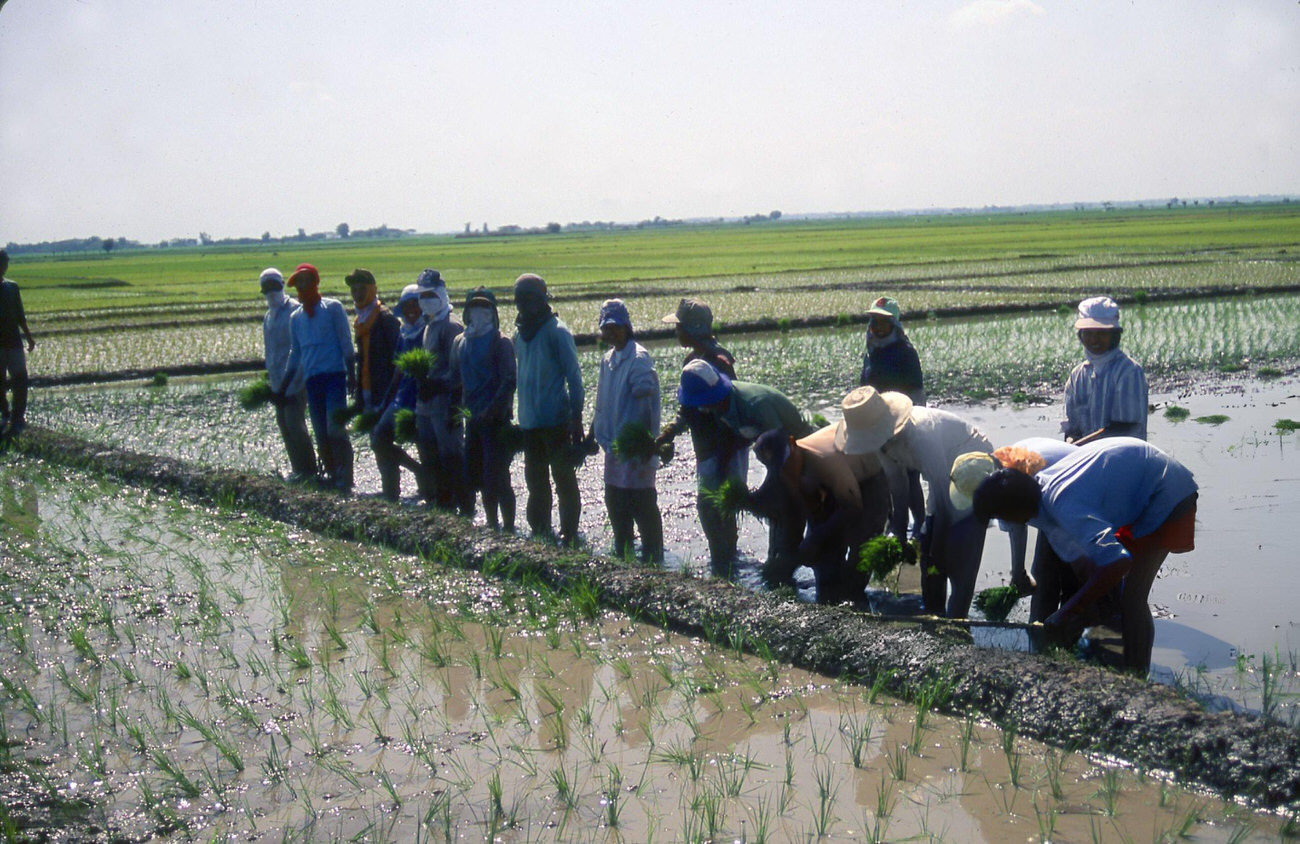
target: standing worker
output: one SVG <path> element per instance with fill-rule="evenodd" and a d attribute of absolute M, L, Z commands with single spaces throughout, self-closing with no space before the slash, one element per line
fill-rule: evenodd
<path fill-rule="evenodd" d="M 393 378 L 395 353 L 400 333 L 399 320 L 378 297 L 377 282 L 369 270 L 358 268 L 345 277 L 355 306 L 354 333 L 358 365 L 356 402 L 364 412 L 374 412 L 381 409 Z"/>
<path fill-rule="evenodd" d="M 1104 437 L 1124 436 L 1147 439 L 1148 387 L 1143 368 L 1119 347 L 1122 334 L 1119 305 L 1110 297 L 1100 296 L 1087 299 L 1079 304 L 1074 328 L 1085 353 L 1085 360 L 1074 368 L 1067 381 L 1064 400 L 1066 419 L 1061 426 L 1067 442 L 1082 445 Z"/>
<path fill-rule="evenodd" d="M 601 339 L 611 347 L 601 360 L 591 434 L 604 452 L 604 494 L 607 513 L 613 533 L 614 555 L 626 559 L 633 555 L 633 523 L 640 535 L 644 562 L 662 564 L 664 556 L 662 517 L 658 506 L 655 482 L 659 461 L 656 455 L 630 456 L 617 453 L 616 441 L 628 425 L 640 426 L 653 438 L 659 434 L 661 407 L 660 386 L 653 359 L 647 350 L 633 339 L 633 329 L 629 313 L 622 300 L 612 299 L 602 303 L 598 324 Z"/>
<path fill-rule="evenodd" d="M 34 351 L 35 342 L 27 323 L 18 285 L 4 276 L 9 266 L 9 256 L 6 250 L 0 249 L 0 433 L 12 435 L 20 433 L 25 426 L 25 414 L 28 397 L 28 377 L 25 354 Z M 6 397 L 7 383 L 12 384 L 13 402 L 11 408 Z M 27 345 L 25 353 L 22 340 L 25 336 Z"/>
<path fill-rule="evenodd" d="M 675 418 L 663 428 L 656 441 L 663 459 L 671 459 L 673 439 L 685 429 L 690 431 L 695 458 L 698 490 L 708 492 L 716 489 L 728 480 L 746 484 L 747 453 L 737 442 L 734 434 L 715 417 L 698 408 L 679 404 Z M 684 367 L 695 360 L 703 361 L 730 379 L 735 380 L 734 357 L 714 337 L 712 312 L 707 303 L 684 297 L 675 312 L 662 318 L 662 322 L 676 325 L 677 344 L 689 350 L 683 362 Z M 707 496 L 697 494 L 696 501 L 698 516 L 709 547 L 711 570 L 715 576 L 732 577 L 738 537 L 737 513 L 722 513 Z"/>
<path fill-rule="evenodd" d="M 461 377 L 464 406 L 469 413 L 465 433 L 466 486 L 472 499 L 476 491 L 481 491 L 486 522 L 489 527 L 514 533 L 516 517 L 516 497 L 511 484 L 510 466 L 515 452 L 507 437 L 512 423 L 517 374 L 513 343 L 501 333 L 496 296 L 491 290 L 480 286 L 467 294 L 463 312 L 466 325 L 463 333 L 456 338 L 454 350 Z"/>
<path fill-rule="evenodd" d="M 422 498 L 430 499 L 431 495 L 426 494 L 426 474 L 424 468 L 396 442 L 396 414 L 403 410 L 414 412 L 419 388 L 418 378 L 403 372 L 394 366 L 389 386 L 379 404 L 380 416 L 370 433 L 370 443 L 381 481 L 381 497 L 394 502 L 400 498 L 401 482 L 401 469 L 405 467 L 414 474 Z M 421 348 L 425 323 L 419 302 L 419 286 L 410 283 L 401 292 L 398 305 L 401 320 L 394 359 L 407 352 Z"/>
<path fill-rule="evenodd" d="M 286 383 L 285 379 L 292 345 L 290 323 L 291 316 L 299 307 L 299 302 L 285 294 L 283 276 L 279 270 L 273 267 L 263 270 L 259 279 L 260 290 L 267 303 L 267 310 L 263 322 L 264 353 L 268 383 L 273 393 L 285 397 L 274 402 L 276 420 L 290 463 L 290 482 L 300 482 L 316 477 L 316 461 L 310 435 L 307 428 L 307 402 L 304 376 L 301 370 L 297 372 L 293 383 Z"/>
<path fill-rule="evenodd" d="M 458 408 L 461 395 L 460 371 L 453 361 L 453 342 L 463 331 L 463 326 L 451 316 L 451 304 L 445 282 L 438 270 L 425 268 L 417 279 L 419 304 L 426 321 L 422 346 L 434 356 L 432 368 L 420 382 L 416 407 L 417 446 L 425 477 L 426 491 L 434 494 L 434 500 L 425 502 L 445 510 L 458 510 L 466 516 L 472 514 L 473 502 L 465 477 L 462 418 Z"/>
<path fill-rule="evenodd" d="M 872 386 L 879 392 L 899 392 L 907 395 L 915 406 L 924 406 L 926 402 L 923 374 L 918 354 L 902 327 L 900 304 L 891 297 L 879 297 L 866 312 L 869 318 L 863 363 L 858 386 Z M 925 514 L 925 500 L 919 471 L 909 470 L 906 506 L 911 515 L 911 536 L 918 535 L 923 525 Z"/>
<path fill-rule="evenodd" d="M 285 376 L 285 386 L 292 385 L 300 372 L 304 378 L 310 419 L 326 481 L 339 491 L 351 491 L 353 483 L 353 451 L 346 427 L 345 417 L 349 394 L 356 391 L 355 356 L 346 311 L 340 300 L 322 297 L 319 291 L 320 278 L 318 269 L 304 262 L 297 267 L 287 283 L 299 293 L 300 307 L 290 316 L 291 348 Z M 281 403 L 287 399 L 282 390 L 275 399 Z"/>
<path fill-rule="evenodd" d="M 552 534 L 552 477 L 554 481 L 560 524 L 559 540 L 567 546 L 577 545 L 581 503 L 575 467 L 568 445 L 580 446 L 584 438 L 582 414 L 585 395 L 573 334 L 551 309 L 545 280 L 534 273 L 520 274 L 513 289 L 517 313 L 514 339 L 518 370 L 518 417 L 523 434 L 524 470 L 528 496 L 526 514 L 531 532 L 535 537 L 550 538 Z"/>

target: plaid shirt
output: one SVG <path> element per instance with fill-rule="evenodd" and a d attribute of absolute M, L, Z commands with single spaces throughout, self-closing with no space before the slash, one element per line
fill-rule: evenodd
<path fill-rule="evenodd" d="M 1115 349 L 1097 359 L 1084 361 L 1071 372 L 1065 390 L 1065 419 L 1062 432 L 1073 439 L 1116 424 L 1132 425 L 1136 427 L 1114 433 L 1145 440 L 1147 436 L 1148 392 L 1146 379 L 1142 367 L 1120 349 Z"/>

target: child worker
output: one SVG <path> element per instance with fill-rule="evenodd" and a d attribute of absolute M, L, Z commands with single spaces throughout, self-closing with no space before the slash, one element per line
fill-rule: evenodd
<path fill-rule="evenodd" d="M 626 558 L 633 557 L 633 524 L 641 538 L 643 560 L 648 563 L 662 563 L 664 556 L 662 518 L 658 507 L 655 476 L 659 463 L 654 442 L 659 433 L 661 405 L 660 386 L 653 359 L 645 348 L 633 340 L 633 329 L 628 310 L 621 300 L 611 299 L 602 304 L 599 315 L 598 330 L 602 341 L 610 347 L 601 360 L 591 435 L 604 452 L 605 503 L 612 531 L 615 556 Z M 639 441 L 645 449 L 634 448 Z"/>

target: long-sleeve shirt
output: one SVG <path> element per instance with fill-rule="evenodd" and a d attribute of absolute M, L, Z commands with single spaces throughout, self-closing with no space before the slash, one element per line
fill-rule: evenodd
<path fill-rule="evenodd" d="M 1143 440 L 1147 439 L 1148 393 L 1147 381 L 1142 367 L 1120 349 L 1114 349 L 1094 360 L 1085 360 L 1072 371 L 1067 381 L 1064 398 L 1066 417 L 1061 430 L 1073 440 L 1102 428 L 1118 424 L 1133 426 L 1121 433 Z"/>
<path fill-rule="evenodd" d="M 0 348 L 22 348 L 23 343 L 20 331 L 26 323 L 25 314 L 19 288 L 16 283 L 6 278 L 0 278 Z"/>
<path fill-rule="evenodd" d="M 493 423 L 508 421 L 513 416 L 513 403 L 517 379 L 516 361 L 513 344 L 510 339 L 496 331 L 481 337 L 471 338 L 463 333 L 456 337 L 453 352 L 460 374 L 463 393 L 462 403 L 470 412 L 470 419 Z"/>
<path fill-rule="evenodd" d="M 554 427 L 581 420 L 585 396 L 575 342 L 569 330 L 553 313 L 531 339 L 525 341 L 517 331 L 513 338 L 518 366 L 517 394 L 519 425 L 526 430 Z"/>
<path fill-rule="evenodd" d="M 274 309 L 268 309 L 264 316 L 263 331 L 266 369 L 270 386 L 273 391 L 282 392 L 287 395 L 296 395 L 303 387 L 304 379 L 300 371 L 292 384 L 286 384 L 285 377 L 292 345 L 290 326 L 290 316 L 300 306 L 297 300 L 286 297 L 280 306 Z"/>
<path fill-rule="evenodd" d="M 915 405 L 925 405 L 926 399 L 922 369 L 918 354 L 910 342 L 904 337 L 900 337 L 892 342 L 872 348 L 864 357 L 864 362 L 859 381 L 860 386 L 872 386 L 880 392 L 893 391 L 907 394 Z"/>
<path fill-rule="evenodd" d="M 290 318 L 291 348 L 286 371 L 292 384 L 299 372 L 305 380 L 317 375 L 349 372 L 355 357 L 351 329 L 346 311 L 339 300 L 323 297 L 316 307 L 315 314 L 310 317 L 302 306 L 293 311 Z"/>
<path fill-rule="evenodd" d="M 752 444 L 761 434 L 769 430 L 779 429 L 796 438 L 801 438 L 814 432 L 814 428 L 787 396 L 768 386 L 733 380 L 728 409 L 719 415 L 719 421 L 738 436 L 745 446 Z"/>
<path fill-rule="evenodd" d="M 986 436 L 960 416 L 947 411 L 925 407 L 913 407 L 910 424 L 884 445 L 881 452 L 895 501 L 907 501 L 907 470 L 919 471 L 929 487 L 926 503 L 926 513 L 934 516 L 943 528 L 950 523 L 955 512 L 949 496 L 949 488 L 952 463 L 961 454 L 978 451 L 991 454 L 993 446 Z M 903 536 L 906 528 L 907 508 L 895 506 L 891 528 L 897 536 Z"/>
<path fill-rule="evenodd" d="M 1158 448 L 1133 437 L 1112 437 L 1089 443 L 1036 475 L 1042 493 L 1038 515 L 1028 522 L 1044 532 L 1056 553 L 1068 563 L 1086 556 L 1098 565 L 1108 565 L 1131 556 L 1114 534 L 1120 527 L 1128 527 L 1135 539 L 1154 533 L 1170 516 L 1177 505 L 1198 490 L 1191 472 Z"/>
<path fill-rule="evenodd" d="M 635 422 L 645 426 L 652 437 L 659 434 L 661 407 L 660 385 L 652 357 L 644 347 L 630 340 L 622 350 L 611 349 L 603 357 L 600 365 L 593 421 L 593 432 L 596 440 L 605 452 L 604 479 L 607 486 L 630 489 L 654 487 L 658 458 L 626 460 L 613 454 L 613 442 L 625 425 Z"/>
<path fill-rule="evenodd" d="M 427 324 L 423 333 L 423 348 L 434 355 L 434 365 L 427 378 L 435 384 L 433 396 L 417 400 L 415 413 L 420 416 L 442 416 L 449 412 L 453 401 L 458 401 L 461 387 L 459 366 L 454 365 L 453 349 L 456 338 L 463 333 L 463 326 L 452 318 L 448 317 Z"/>
<path fill-rule="evenodd" d="M 715 416 L 699 408 L 678 405 L 675 417 L 663 430 L 675 436 L 684 428 L 690 431 L 695 458 L 701 462 L 725 457 L 736 452 L 739 447 L 734 434 L 722 425 Z M 683 361 L 683 367 L 695 359 L 703 360 L 735 381 L 734 358 L 729 351 L 717 343 L 716 339 L 710 338 L 707 342 L 703 354 L 693 350 Z"/>

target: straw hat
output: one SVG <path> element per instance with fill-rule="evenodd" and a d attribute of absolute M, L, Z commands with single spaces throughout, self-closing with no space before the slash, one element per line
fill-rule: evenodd
<path fill-rule="evenodd" d="M 860 454 L 879 450 L 887 441 L 900 432 L 910 422 L 913 403 L 904 393 L 892 392 L 879 393 L 873 386 L 857 387 L 845 396 L 841 404 L 843 418 L 838 425 L 835 436 L 835 447 L 847 454 Z"/>
<path fill-rule="evenodd" d="M 954 509 L 962 511 L 970 509 L 973 505 L 973 496 L 982 480 L 1000 467 L 992 456 L 983 452 L 969 452 L 958 456 L 953 462 L 950 473 L 949 497 Z"/>

